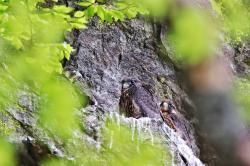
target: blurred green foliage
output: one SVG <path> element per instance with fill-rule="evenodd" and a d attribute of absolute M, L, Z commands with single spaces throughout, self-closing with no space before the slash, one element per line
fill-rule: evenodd
<path fill-rule="evenodd" d="M 222 23 L 223 27 L 222 29 L 227 33 L 226 36 L 227 40 L 228 40 L 235 43 L 241 42 L 246 39 L 249 38 L 250 32 L 250 18 L 249 1 L 245 0 L 212 0 L 212 3 L 213 7 L 219 16 Z"/>
<path fill-rule="evenodd" d="M 238 79 L 235 81 L 234 90 L 234 95 L 235 99 L 242 108 L 243 110 L 240 111 L 240 113 L 244 119 L 250 121 L 250 83 L 249 79 L 240 78 L 242 79 Z"/>
<path fill-rule="evenodd" d="M 23 56 L 30 57 L 26 55 L 31 55 L 31 57 L 44 58 L 49 63 L 39 67 L 42 67 L 49 72 L 53 72 L 55 71 L 61 73 L 62 69 L 60 62 L 64 57 L 68 59 L 72 48 L 67 44 L 63 44 L 65 30 L 70 30 L 73 28 L 85 28 L 86 18 L 84 17 L 72 17 L 71 13 L 74 9 L 64 6 L 56 6 L 51 9 L 47 8 L 38 8 L 36 4 L 40 1 L 36 0 L 18 1 L 13 0 L 4 2 L 6 1 L 0 3 L 3 9 L 0 14 L 0 21 L 1 29 L 0 34 L 2 41 L 0 46 L 4 47 L 4 52 L 1 52 L 1 58 L 6 57 L 10 57 L 7 55 Z M 37 54 L 36 50 L 42 53 Z"/>
<path fill-rule="evenodd" d="M 81 11 L 77 11 L 75 14 L 78 16 L 82 16 L 84 15 L 88 18 L 91 18 L 92 16 L 97 15 L 100 19 L 100 20 L 104 22 L 111 23 L 114 21 L 124 21 L 124 19 L 129 18 L 129 19 L 134 18 L 139 14 L 145 15 L 149 15 L 150 14 L 159 17 L 165 16 L 170 0 L 153 0 L 155 1 L 149 0 L 109 0 L 111 1 L 105 0 L 83 0 L 75 4 L 81 6 L 85 10 Z"/>
<path fill-rule="evenodd" d="M 155 165 L 159 166 L 162 165 L 166 165 L 166 162 L 171 160 L 170 154 L 166 151 L 166 147 L 162 146 L 162 141 L 157 140 L 157 136 L 154 140 L 154 144 L 152 144 L 151 139 L 147 140 L 143 140 L 141 135 L 139 135 L 138 131 L 132 132 L 128 126 L 118 126 L 113 121 L 108 121 L 106 126 L 108 127 L 104 131 L 104 143 L 102 147 L 104 150 L 104 156 L 107 161 L 107 165 L 119 165 L 123 166 L 127 165 L 136 166 Z"/>
<path fill-rule="evenodd" d="M 122 21 L 126 18 L 134 18 L 136 17 L 138 13 L 143 14 L 148 14 L 148 12 L 144 6 L 142 4 L 135 0 L 127 0 L 107 1 L 102 1 L 88 0 L 84 0 L 76 4 L 84 8 L 84 11 L 79 11 L 75 14 L 79 15 L 85 15 L 89 18 L 90 18 L 95 15 L 99 17 L 101 21 L 111 23 L 114 21 L 112 20 L 118 21 L 118 20 Z"/>
<path fill-rule="evenodd" d="M 169 37 L 175 51 L 175 59 L 180 63 L 191 65 L 196 64 L 200 62 L 209 56 L 212 56 L 215 52 L 218 41 L 218 34 L 215 23 L 211 20 L 213 19 L 208 16 L 208 14 L 197 9 L 184 9 L 179 11 L 173 19 L 173 25 L 172 30 Z"/>
<path fill-rule="evenodd" d="M 86 19 L 83 15 L 75 17 L 74 9 L 63 5 L 57 6 L 50 8 L 41 8 L 38 4 L 39 0 L 12 0 L 6 1 L 2 0 L 0 3 L 0 60 L 0 80 L 1 84 L 0 93 L 0 99 L 1 111 L 4 112 L 9 105 L 13 105 L 18 102 L 18 91 L 22 89 L 27 89 L 37 95 L 39 99 L 38 112 L 38 124 L 46 131 L 66 140 L 72 137 L 73 131 L 78 129 L 79 124 L 76 118 L 76 110 L 82 106 L 84 99 L 79 97 L 77 90 L 72 83 L 63 77 L 62 72 L 63 70 L 61 62 L 64 58 L 69 60 L 70 54 L 73 49 L 70 45 L 64 42 L 65 38 L 65 34 L 74 28 L 85 28 Z M 12 149 L 7 149 L 5 154 L 0 153 L 1 157 L 0 166 L 14 165 L 10 163 L 1 164 L 3 162 L 13 162 L 13 159 L 7 160 L 12 156 L 8 153 Z M 7 131 L 4 127 L 0 134 L 8 135 Z M 2 140 L 3 146 L 6 144 Z"/>
<path fill-rule="evenodd" d="M 44 128 L 48 128 L 52 130 L 54 134 L 63 138 L 70 138 L 72 135 L 72 129 L 76 131 L 79 127 L 78 126 L 80 122 L 77 118 L 75 109 L 80 108 L 82 104 L 80 100 L 80 96 L 75 92 L 74 87 L 73 87 L 64 79 L 50 79 L 49 81 L 45 83 L 41 89 L 41 94 L 42 100 L 40 104 L 41 105 L 39 114 L 40 120 L 41 121 Z"/>
<path fill-rule="evenodd" d="M 173 9 L 173 6 L 170 6 L 171 10 L 170 16 L 169 16 L 172 21 L 173 26 L 170 26 L 170 36 L 168 35 L 166 40 L 169 40 L 175 53 L 174 60 L 183 65 L 194 65 L 203 61 L 210 57 L 215 55 L 215 51 L 220 47 L 220 42 L 224 42 L 226 41 L 234 44 L 245 41 L 249 38 L 250 30 L 250 17 L 249 4 L 247 1 L 237 0 L 211 0 L 213 10 L 218 14 L 215 16 L 212 11 L 206 10 L 198 10 L 198 8 L 190 8 L 184 5 L 181 7 Z"/>
<path fill-rule="evenodd" d="M 15 166 L 16 162 L 14 161 L 16 161 L 14 157 L 15 157 L 15 154 L 13 152 L 13 147 L 7 142 L 3 139 L 1 137 L 0 142 L 0 166 Z"/>
<path fill-rule="evenodd" d="M 79 108 L 81 104 L 78 96 L 74 96 L 75 91 L 70 82 L 60 79 L 61 76 L 55 77 L 62 73 L 62 69 L 61 60 L 64 58 L 68 59 L 72 49 L 69 45 L 64 43 L 64 31 L 71 30 L 78 22 L 83 28 L 86 20 L 82 17 L 74 18 L 70 14 L 74 9 L 64 6 L 56 6 L 51 9 L 47 9 L 38 8 L 37 5 L 38 0 L 26 0 L 22 1 L 16 0 L 11 1 L 1 2 L 1 6 L 5 6 L 4 10 L 1 14 L 2 17 L 0 27 L 1 31 L 0 35 L 2 41 L 0 45 L 2 51 L 0 56 L 2 66 L 0 75 L 3 76 L 0 80 L 5 87 L 0 90 L 1 97 L 0 103 L 3 107 L 11 102 L 16 102 L 16 95 L 17 91 L 25 86 L 29 86 L 30 90 L 42 97 L 39 116 L 42 124 L 46 124 L 55 133 L 64 135 L 69 132 L 69 128 L 74 129 L 76 125 L 71 125 L 77 121 L 75 121 L 74 108 Z M 65 126 L 60 128 L 59 122 L 64 122 Z M 78 21 L 84 19 L 85 21 Z"/>
<path fill-rule="evenodd" d="M 144 139 L 147 137 L 139 136 L 137 131 L 135 132 L 132 140 L 133 133 L 129 127 L 125 125 L 119 125 L 112 120 L 108 120 L 105 127 L 102 132 L 102 143 L 99 149 L 93 148 L 93 146 L 88 146 L 85 144 L 77 143 L 77 146 L 81 145 L 82 148 L 77 148 L 73 145 L 71 154 L 74 154 L 76 160 L 72 161 L 64 160 L 51 160 L 44 163 L 44 166 L 50 166 L 79 165 L 83 165 L 94 166 L 98 165 L 109 166 L 124 166 L 128 165 L 135 166 L 140 166 L 155 165 L 159 166 L 168 165 L 166 161 L 171 161 L 171 156 L 168 152 L 165 147 L 161 145 L 162 143 L 159 139 L 155 138 L 155 144 L 152 144 L 151 140 Z"/>
<path fill-rule="evenodd" d="M 47 8 L 40 7 L 44 2 L 40 0 L 0 0 L 0 81 L 1 85 L 0 90 L 0 101 L 1 111 L 4 112 L 8 106 L 18 103 L 18 91 L 25 89 L 35 94 L 39 100 L 37 113 L 38 121 L 38 125 L 50 136 L 54 137 L 58 137 L 64 142 L 65 150 L 74 157 L 74 161 L 63 159 L 48 160 L 44 165 L 96 165 L 103 163 L 106 165 L 123 165 L 127 164 L 146 165 L 163 165 L 168 155 L 162 147 L 155 146 L 148 142 L 143 142 L 137 141 L 135 147 L 135 142 L 131 141 L 131 133 L 127 127 L 115 127 L 111 122 L 103 132 L 103 143 L 99 150 L 86 144 L 82 139 L 70 144 L 75 132 L 80 132 L 79 125 L 79 120 L 76 115 L 79 108 L 83 107 L 85 98 L 79 95 L 78 90 L 70 81 L 63 76 L 63 69 L 61 61 L 70 58 L 70 53 L 74 50 L 71 46 L 65 42 L 65 34 L 75 28 L 86 28 L 87 20 L 96 14 L 102 21 L 109 22 L 132 18 L 136 17 L 138 13 L 144 14 L 148 14 L 148 9 L 137 1 L 133 1 L 132 4 L 128 1 L 96 1 L 90 0 L 77 3 L 84 10 L 78 10 L 62 5 L 57 5 Z M 7 166 L 15 165 L 13 155 L 13 150 L 8 143 L 0 139 L 0 166 Z M 112 148 L 109 147 L 110 136 L 108 131 L 112 130 L 114 144 Z M 3 124 L 1 134 L 8 136 L 8 131 Z M 117 155 L 118 151 L 121 155 Z M 52 1 L 57 2 L 57 0 Z"/>

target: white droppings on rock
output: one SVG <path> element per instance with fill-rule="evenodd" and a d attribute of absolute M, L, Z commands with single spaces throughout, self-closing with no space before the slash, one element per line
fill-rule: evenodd
<path fill-rule="evenodd" d="M 126 125 L 131 126 L 132 137 L 132 141 L 136 140 L 135 139 L 135 132 L 138 132 L 138 141 L 145 138 L 142 138 L 146 136 L 141 133 L 143 130 L 150 137 L 152 144 L 154 143 L 154 139 L 155 133 L 160 133 L 160 135 L 164 136 L 166 140 L 165 144 L 168 146 L 170 153 L 172 156 L 172 165 L 183 165 L 184 163 L 185 162 L 181 161 L 180 156 L 183 156 L 187 161 L 190 166 L 204 166 L 204 165 L 197 157 L 192 150 L 181 137 L 178 133 L 175 132 L 169 127 L 164 123 L 163 123 L 161 119 L 154 119 L 146 118 L 148 117 L 138 119 L 132 118 L 127 118 L 123 116 L 121 116 L 117 113 L 113 113 L 112 117 L 116 117 L 117 118 L 112 118 L 117 122 L 119 118 L 119 123 L 119 124 L 123 124 Z M 138 152 L 139 151 L 139 147 L 137 147 Z M 118 115 L 119 117 L 118 119 L 117 117 Z M 175 158 L 179 158 L 179 160 L 177 159 Z M 179 163 L 176 162 L 181 162 Z"/>
<path fill-rule="evenodd" d="M 137 119 L 133 118 L 132 119 L 132 124 L 131 128 L 132 132 L 132 141 L 134 141 L 134 137 L 136 125 L 135 120 Z"/>
<path fill-rule="evenodd" d="M 111 136 L 110 141 L 109 148 L 112 149 L 113 143 L 113 137 L 114 133 L 115 132 L 111 131 Z"/>

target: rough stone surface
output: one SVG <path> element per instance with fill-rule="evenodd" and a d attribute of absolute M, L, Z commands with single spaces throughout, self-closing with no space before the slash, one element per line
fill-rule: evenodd
<path fill-rule="evenodd" d="M 90 97 L 92 106 L 87 109 L 87 116 L 88 122 L 93 123 L 89 125 L 87 130 L 94 139 L 98 141 L 98 131 L 94 129 L 99 127 L 96 117 L 102 117 L 111 113 L 118 112 L 122 85 L 121 81 L 129 77 L 137 80 L 152 87 L 152 95 L 154 96 L 156 104 L 160 104 L 161 100 L 166 96 L 175 102 L 180 112 L 191 117 L 182 107 L 185 104 L 191 106 L 185 91 L 178 86 L 177 74 L 172 63 L 164 61 L 159 53 L 157 40 L 155 36 L 153 25 L 142 19 L 135 19 L 130 21 L 126 21 L 122 23 L 115 23 L 112 25 L 101 25 L 96 18 L 89 23 L 89 28 L 85 30 L 71 32 L 69 41 L 76 49 L 70 60 L 65 67 L 65 71 L 70 73 L 71 77 L 75 78 L 76 83 L 82 87 L 83 91 Z M 184 122 L 188 128 L 192 144 L 191 148 L 187 153 L 195 158 L 194 154 L 198 155 L 199 151 L 196 144 L 192 129 L 192 123 L 185 120 Z M 180 158 L 180 151 L 175 149 L 174 151 L 177 164 L 183 162 Z M 173 140 L 172 144 L 179 144 Z M 97 109 L 97 112 L 93 111 Z"/>
<path fill-rule="evenodd" d="M 243 45 L 237 47 L 235 53 L 234 60 L 235 64 L 237 64 L 235 68 L 236 68 L 236 71 L 238 75 L 243 76 L 248 76 L 250 73 L 250 42 L 245 42 L 247 43 L 243 43 Z"/>
<path fill-rule="evenodd" d="M 90 102 L 88 107 L 81 110 L 82 121 L 86 135 L 85 140 L 94 146 L 100 147 L 101 131 L 106 115 L 115 116 L 120 122 L 131 126 L 132 132 L 136 128 L 139 130 L 146 129 L 152 137 L 152 132 L 158 132 L 165 138 L 166 144 L 171 151 L 173 158 L 172 165 L 186 165 L 182 158 L 184 157 L 187 161 L 188 165 L 204 165 L 198 158 L 199 150 L 197 147 L 193 131 L 196 120 L 191 118 L 196 113 L 192 103 L 182 87 L 183 83 L 178 80 L 178 69 L 176 69 L 171 61 L 173 57 L 169 43 L 163 42 L 164 47 L 167 49 L 169 59 L 166 62 L 158 48 L 157 41 L 161 41 L 156 36 L 161 36 L 162 41 L 166 41 L 163 37 L 165 30 L 162 29 L 161 35 L 154 25 L 142 19 L 136 19 L 110 25 L 101 25 L 95 17 L 89 24 L 89 29 L 78 31 L 76 30 L 71 33 L 68 40 L 76 49 L 72 56 L 70 61 L 66 63 L 65 70 L 74 78 L 76 82 L 90 98 Z M 191 148 L 187 146 L 184 140 L 159 119 L 152 119 L 146 118 L 138 119 L 121 117 L 118 113 L 121 90 L 121 81 L 129 77 L 136 79 L 152 87 L 152 94 L 156 101 L 154 102 L 158 105 L 165 96 L 173 100 L 178 110 L 183 116 L 184 122 L 188 127 L 191 140 Z M 1 113 L 1 121 L 9 128 L 17 130 L 8 137 L 11 141 L 19 144 L 23 143 L 23 147 L 20 153 L 24 160 L 28 157 L 33 165 L 38 163 L 32 160 L 48 155 L 55 155 L 65 158 L 63 148 L 59 149 L 61 143 L 52 139 L 48 136 L 36 126 L 36 119 L 34 118 L 37 104 L 36 97 L 32 94 L 22 91 L 19 95 L 19 100 L 16 106 L 12 106 L 8 108 L 6 114 Z M 250 70 L 249 67 L 249 43 L 237 48 L 235 55 L 233 49 L 225 45 L 223 52 L 228 58 L 230 62 L 233 61 L 232 67 L 238 75 L 248 75 Z M 197 0 L 179 0 L 181 5 L 196 6 L 201 9 L 212 8 L 208 0 L 199 1 Z M 60 3 L 75 7 L 73 1 L 61 0 Z M 209 160 L 216 159 L 212 150 L 206 149 L 210 157 Z M 36 154 L 36 148 L 43 149 L 42 154 Z M 35 150 L 32 154 L 26 150 Z M 209 148 L 209 144 L 204 147 Z"/>

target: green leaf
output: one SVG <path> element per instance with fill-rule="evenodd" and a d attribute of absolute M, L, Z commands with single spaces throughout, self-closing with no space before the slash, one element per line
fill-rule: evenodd
<path fill-rule="evenodd" d="M 122 22 L 125 18 L 125 17 L 124 13 L 121 13 L 123 12 L 113 10 L 112 13 L 113 17 L 115 21 L 121 20 Z"/>
<path fill-rule="evenodd" d="M 15 36 L 11 36 L 13 37 L 3 37 L 7 40 L 10 41 L 13 46 L 17 49 L 23 48 L 23 44 L 21 40 L 17 37 Z"/>
<path fill-rule="evenodd" d="M 81 23 L 84 24 L 88 23 L 87 19 L 84 17 L 80 18 L 79 17 L 76 21 L 77 23 Z"/>
<path fill-rule="evenodd" d="M 62 18 L 67 19 L 71 18 L 68 14 L 62 13 L 55 13 L 53 14 Z"/>
<path fill-rule="evenodd" d="M 150 14 L 149 10 L 148 10 L 145 8 L 138 8 L 137 10 L 140 14 L 145 15 L 146 15 Z"/>
<path fill-rule="evenodd" d="M 87 7 L 93 4 L 90 2 L 78 2 L 80 3 L 76 3 L 80 6 Z"/>
<path fill-rule="evenodd" d="M 2 5 L 0 3 L 0 10 L 1 12 L 7 10 L 8 8 L 8 6 Z"/>
<path fill-rule="evenodd" d="M 92 17 L 94 15 L 96 11 L 96 7 L 92 5 L 93 6 L 89 6 L 86 10 L 86 14 L 88 17 Z"/>
<path fill-rule="evenodd" d="M 103 6 L 97 6 L 97 14 L 102 21 L 106 20 L 105 19 L 105 10 Z"/>
<path fill-rule="evenodd" d="M 64 47 L 63 53 L 64 51 L 64 57 L 68 60 L 69 60 L 71 52 L 73 51 L 73 49 L 69 44 L 63 43 L 63 49 Z"/>
<path fill-rule="evenodd" d="M 128 7 L 128 5 L 126 3 L 118 2 L 117 1 L 116 5 L 118 8 L 119 9 L 124 9 Z"/>
<path fill-rule="evenodd" d="M 126 13 L 129 19 L 134 18 L 136 17 L 137 13 L 138 12 L 134 9 L 136 8 L 129 8 Z"/>
<path fill-rule="evenodd" d="M 105 15 L 105 19 L 108 23 L 112 23 L 113 22 L 113 18 L 112 13 L 113 12 L 107 11 Z"/>
<path fill-rule="evenodd" d="M 53 9 L 55 12 L 67 14 L 73 11 L 73 8 L 67 7 L 63 5 L 59 5 L 61 6 L 54 6 Z"/>
<path fill-rule="evenodd" d="M 87 19 L 85 18 L 87 17 L 83 17 L 79 18 L 72 18 L 68 19 L 68 22 L 73 23 L 84 24 L 88 23 Z"/>
<path fill-rule="evenodd" d="M 91 3 L 95 3 L 95 0 L 86 0 Z"/>
<path fill-rule="evenodd" d="M 80 18 L 78 17 L 83 17 L 85 13 L 82 11 L 78 11 L 74 13 L 74 17 Z"/>

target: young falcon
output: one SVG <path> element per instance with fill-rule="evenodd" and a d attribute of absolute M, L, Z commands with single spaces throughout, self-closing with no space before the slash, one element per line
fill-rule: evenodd
<path fill-rule="evenodd" d="M 179 112 L 176 111 L 176 107 L 174 105 L 171 100 L 167 99 L 164 99 L 160 105 L 160 114 L 164 122 L 176 132 L 178 132 L 184 140 L 188 141 L 190 139 L 188 139 L 189 137 L 187 128 L 184 123 L 184 121 L 179 113 Z"/>
<path fill-rule="evenodd" d="M 170 115 L 171 114 L 175 114 L 174 110 L 175 108 L 173 104 L 172 104 L 170 100 L 164 100 L 160 105 L 160 114 L 164 122 L 171 128 L 172 128 L 176 133 L 177 129 Z"/>
<path fill-rule="evenodd" d="M 138 118 L 143 117 L 156 118 L 160 118 L 159 109 L 159 107 L 155 101 L 152 93 L 148 87 L 144 84 L 139 81 L 131 79 L 127 79 L 122 81 L 122 87 L 119 105 L 120 111 L 120 113 L 122 113 L 126 115 L 124 116 Z"/>

